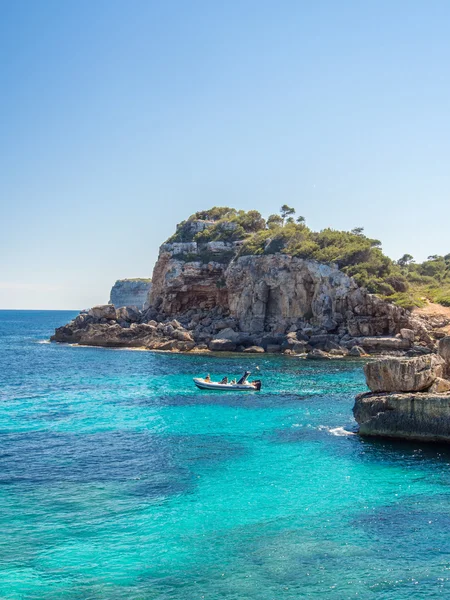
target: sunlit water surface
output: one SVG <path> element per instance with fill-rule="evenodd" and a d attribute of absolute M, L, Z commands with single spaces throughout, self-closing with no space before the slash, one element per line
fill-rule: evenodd
<path fill-rule="evenodd" d="M 359 361 L 310 361 L 278 356 L 196 356 L 76 347 L 44 343 L 54 328 L 72 318 L 73 312 L 1 312 L 0 326 L 0 598 L 5 599 L 212 600 L 333 599 L 425 599 L 450 597 L 450 454 L 444 447 L 364 440 L 351 433 L 355 426 L 351 411 L 355 394 L 366 389 Z M 213 393 L 197 391 L 191 382 L 194 375 L 235 375 L 259 365 L 263 386 L 261 393 Z"/>

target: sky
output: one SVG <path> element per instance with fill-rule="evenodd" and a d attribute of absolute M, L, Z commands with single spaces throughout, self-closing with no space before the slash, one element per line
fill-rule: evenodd
<path fill-rule="evenodd" d="M 176 224 L 196 211 L 218 205 L 260 210 L 265 217 L 286 203 L 294 207 L 312 229 L 365 227 L 365 233 L 382 241 L 384 251 L 395 260 L 407 252 L 420 262 L 429 255 L 450 253 L 450 76 L 449 1 L 381 0 L 272 0 L 187 1 L 45 0 L 0 0 L 0 309 L 79 309 L 108 301 L 111 286 L 118 278 L 151 276 L 160 244 L 174 231 Z"/>

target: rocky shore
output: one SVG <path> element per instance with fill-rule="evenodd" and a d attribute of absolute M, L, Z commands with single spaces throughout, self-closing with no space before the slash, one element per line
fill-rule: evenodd
<path fill-rule="evenodd" d="M 268 254 L 243 254 L 241 241 L 235 238 L 236 222 L 221 222 L 221 233 L 225 240 L 203 241 L 206 233 L 218 225 L 212 220 L 191 218 L 178 226 L 175 235 L 162 245 L 154 268 L 151 288 L 144 309 L 130 306 L 101 305 L 81 313 L 71 322 L 55 331 L 51 341 L 100 346 L 129 347 L 144 347 L 150 350 L 193 351 L 265 352 L 307 356 L 312 359 L 351 355 L 382 354 L 393 356 L 423 356 L 436 350 L 436 339 L 432 324 L 425 319 L 415 317 L 409 312 L 368 292 L 335 265 L 297 257 L 278 251 Z"/>
<path fill-rule="evenodd" d="M 368 362 L 364 367 L 367 385 L 371 391 L 357 396 L 353 410 L 361 435 L 423 440 L 430 441 L 450 442 L 450 335 L 439 340 L 437 354 L 412 358 L 387 358 Z"/>
<path fill-rule="evenodd" d="M 402 328 L 396 336 L 351 336 L 348 331 L 330 332 L 320 325 L 313 325 L 304 319 L 298 319 L 284 330 L 260 331 L 242 331 L 237 317 L 220 307 L 209 309 L 193 308 L 175 318 L 164 315 L 153 308 L 141 311 L 134 307 L 122 307 L 117 309 L 111 305 L 100 305 L 79 314 L 73 321 L 57 329 L 51 339 L 56 342 L 109 347 L 143 347 L 150 350 L 191 351 L 263 352 L 295 355 L 305 355 L 309 358 L 329 358 L 341 356 L 362 356 L 370 354 L 377 354 L 418 356 L 430 354 L 432 350 L 422 336 L 421 328 L 417 334 L 414 330 Z"/>

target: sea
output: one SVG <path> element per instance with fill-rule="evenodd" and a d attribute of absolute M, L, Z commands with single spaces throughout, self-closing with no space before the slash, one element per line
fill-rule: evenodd
<path fill-rule="evenodd" d="M 366 390 L 361 360 L 311 361 L 277 355 L 189 355 L 60 345 L 47 342 L 53 330 L 75 316 L 75 312 L 47 311 L 0 311 L 0 599 L 97 600 L 253 600 L 344 599 L 419 600 L 450 598 L 450 448 L 443 446 L 359 438 L 351 411 L 355 395 Z M 209 373 L 213 379 L 238 376 L 247 369 L 264 383 L 261 392 L 225 393 L 196 390 L 191 378 Z"/>

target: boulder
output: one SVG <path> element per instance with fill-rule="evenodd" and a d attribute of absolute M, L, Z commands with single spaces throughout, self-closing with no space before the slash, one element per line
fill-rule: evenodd
<path fill-rule="evenodd" d="M 236 348 L 236 343 L 230 340 L 226 339 L 212 339 L 209 343 L 209 349 L 212 351 L 234 351 Z"/>
<path fill-rule="evenodd" d="M 329 354 L 325 352 L 318 349 L 314 349 L 305 356 L 309 360 L 319 360 L 330 359 L 330 358 Z"/>
<path fill-rule="evenodd" d="M 100 320 L 100 319 L 115 320 L 116 318 L 116 308 L 112 305 L 107 304 L 105 305 L 98 305 L 93 307 L 88 311 L 88 315 Z"/>
<path fill-rule="evenodd" d="M 164 325 L 162 328 L 162 330 L 165 336 L 169 336 L 170 337 L 174 333 L 175 329 L 171 323 Z"/>
<path fill-rule="evenodd" d="M 288 345 L 286 349 L 290 349 L 294 354 L 302 354 L 310 351 L 313 348 L 306 342 L 302 341 L 298 341 L 296 342 Z"/>
<path fill-rule="evenodd" d="M 349 355 L 355 357 L 360 357 L 367 356 L 366 351 L 365 353 L 364 349 L 357 345 L 356 345 L 352 347 L 349 352 Z"/>
<path fill-rule="evenodd" d="M 388 336 L 383 336 L 381 337 L 363 337 L 356 340 L 356 344 L 360 346 L 368 353 L 380 353 L 384 351 L 397 350 L 408 350 L 412 343 L 407 339 Z"/>
<path fill-rule="evenodd" d="M 198 352 L 199 353 L 209 352 L 208 346 L 205 344 L 202 343 L 195 346 L 191 349 L 191 352 L 196 353 Z"/>
<path fill-rule="evenodd" d="M 332 349 L 329 351 L 329 355 L 334 356 L 342 356 L 340 357 L 346 356 L 349 354 L 349 350 L 341 347 L 337 349 Z"/>
<path fill-rule="evenodd" d="M 266 351 L 260 346 L 251 346 L 249 347 L 244 349 L 243 352 L 248 353 L 263 353 Z"/>
<path fill-rule="evenodd" d="M 194 341 L 190 333 L 181 329 L 178 329 L 173 332 L 172 337 L 177 340 L 184 342 L 192 342 Z"/>
<path fill-rule="evenodd" d="M 414 345 L 406 352 L 406 356 L 409 357 L 413 357 L 420 356 L 428 354 L 431 354 L 432 352 L 428 347 L 424 346 Z"/>
<path fill-rule="evenodd" d="M 217 333 L 215 335 L 212 339 L 223 339 L 232 341 L 236 343 L 238 339 L 240 334 L 232 329 L 228 327 L 221 330 Z"/>
<path fill-rule="evenodd" d="M 442 376 L 442 366 L 444 362 L 440 356 L 434 355 L 427 355 L 414 358 L 386 358 L 369 362 L 364 367 L 367 386 L 374 392 L 407 392 L 427 390 L 437 378 Z"/>
<path fill-rule="evenodd" d="M 450 377 L 450 336 L 445 336 L 439 340 L 438 347 L 438 353 L 444 361 L 444 370 L 447 377 Z"/>
<path fill-rule="evenodd" d="M 177 349 L 177 340 L 151 340 L 147 345 L 148 349 L 163 351 L 173 351 Z"/>
<path fill-rule="evenodd" d="M 130 306 L 124 306 L 116 309 L 117 320 L 122 320 L 129 323 L 136 322 L 140 319 L 141 314 L 138 308 Z"/>
<path fill-rule="evenodd" d="M 408 340 L 412 343 L 414 342 L 415 336 L 415 332 L 411 329 L 403 328 L 400 330 L 400 334 L 401 338 Z"/>
<path fill-rule="evenodd" d="M 445 392 L 450 391 L 450 382 L 449 380 L 438 377 L 433 383 L 427 391 L 427 393 L 441 393 Z"/>

